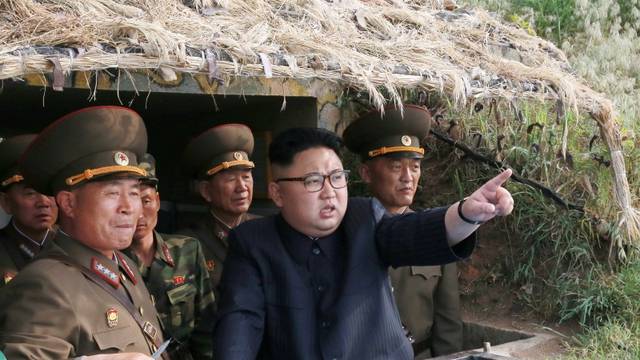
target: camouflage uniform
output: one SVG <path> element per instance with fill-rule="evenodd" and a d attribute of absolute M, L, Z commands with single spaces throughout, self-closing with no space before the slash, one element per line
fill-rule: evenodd
<path fill-rule="evenodd" d="M 214 297 L 205 264 L 202 248 L 196 239 L 184 236 L 160 234 L 154 231 L 154 237 L 156 249 L 154 259 L 150 267 L 146 267 L 142 261 L 129 249 L 125 252 L 138 263 L 138 268 L 150 292 L 155 300 L 155 305 L 164 326 L 165 333 L 179 341 L 179 345 L 171 350 L 171 359 L 212 359 L 212 338 Z"/>
<path fill-rule="evenodd" d="M 223 269 L 223 263 L 226 257 L 228 250 L 228 244 L 227 239 L 230 229 L 227 225 L 218 221 L 213 215 L 209 215 L 204 218 L 191 224 L 188 228 L 178 231 L 182 234 L 199 239 L 204 251 L 205 262 L 214 291 L 216 298 L 219 296 L 218 289 Z M 240 223 L 259 217 L 259 216 L 245 212 L 240 219 Z"/>

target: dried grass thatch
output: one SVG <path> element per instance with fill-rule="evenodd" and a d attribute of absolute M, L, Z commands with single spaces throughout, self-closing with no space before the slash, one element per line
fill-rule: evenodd
<path fill-rule="evenodd" d="M 191 73 L 208 73 L 211 79 L 235 76 L 255 76 L 323 79 L 368 93 L 373 104 L 381 108 L 387 102 L 401 103 L 400 89 L 421 89 L 441 92 L 449 96 L 456 106 L 463 106 L 474 99 L 492 98 L 559 101 L 569 108 L 591 114 L 597 121 L 612 153 L 619 150 L 619 136 L 613 120 L 613 104 L 603 96 L 593 91 L 573 74 L 564 54 L 551 43 L 498 20 L 481 9 L 460 9 L 450 12 L 452 0 L 121 0 L 3 0 L 0 4 L 0 79 L 19 77 L 31 73 L 52 73 L 55 66 L 64 72 L 115 68 L 124 69 L 160 69 Z M 614 168 L 616 199 L 622 211 L 621 222 L 628 231 L 628 239 L 639 238 L 640 222 L 631 201 L 622 157 Z"/>

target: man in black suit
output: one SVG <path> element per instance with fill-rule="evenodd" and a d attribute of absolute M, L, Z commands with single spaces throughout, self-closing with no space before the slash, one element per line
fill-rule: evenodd
<path fill-rule="evenodd" d="M 232 231 L 229 239 L 230 247 L 221 284 L 221 298 L 214 338 L 214 351 L 216 359 L 308 359 L 413 359 L 413 351 L 404 333 L 394 302 L 387 274 L 388 267 L 445 264 L 470 255 L 475 244 L 474 232 L 482 222 L 509 214 L 513 208 L 513 198 L 501 185 L 512 175 L 508 169 L 485 184 L 464 200 L 451 206 L 384 218 L 384 207 L 374 199 L 348 199 L 347 186 L 348 171 L 344 170 L 339 156 L 340 140 L 335 134 L 321 129 L 298 128 L 286 130 L 275 138 L 268 151 L 274 179 L 269 185 L 269 194 L 281 212 L 277 215 L 247 222 Z"/>

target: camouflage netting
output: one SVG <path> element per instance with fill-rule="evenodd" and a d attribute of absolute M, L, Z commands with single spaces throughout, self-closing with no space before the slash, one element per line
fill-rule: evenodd
<path fill-rule="evenodd" d="M 401 103 L 401 89 L 412 89 L 441 92 L 451 98 L 457 108 L 477 100 L 489 99 L 559 101 L 567 108 L 590 116 L 597 121 L 612 158 L 616 201 L 620 209 L 619 223 L 627 233 L 626 240 L 633 244 L 640 234 L 640 217 L 633 207 L 612 103 L 601 94 L 595 92 L 574 75 L 564 54 L 551 43 L 514 26 L 502 22 L 481 9 L 457 8 L 452 0 L 279 0 L 82 0 L 3 0 L 0 4 L 0 79 L 17 78 L 28 74 L 113 69 L 130 70 L 155 69 L 168 78 L 175 77 L 175 72 L 208 74 L 211 80 L 235 77 L 258 77 L 313 78 L 325 80 L 368 93 L 373 104 L 381 108 L 386 102 Z"/>

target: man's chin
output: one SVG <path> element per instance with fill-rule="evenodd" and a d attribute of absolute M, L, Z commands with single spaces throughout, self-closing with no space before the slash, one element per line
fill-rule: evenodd
<path fill-rule="evenodd" d="M 234 207 L 230 213 L 236 214 L 236 215 L 240 216 L 245 213 L 248 212 L 250 206 L 248 205 L 250 204 L 244 204 L 246 205 L 238 206 Z"/>
<path fill-rule="evenodd" d="M 129 237 L 128 239 L 120 239 L 117 243 L 116 249 L 119 250 L 123 250 L 131 246 L 131 245 L 133 241 L 133 237 Z"/>
<path fill-rule="evenodd" d="M 340 220 L 337 216 L 336 218 L 325 219 L 324 221 L 317 226 L 318 232 L 322 234 L 321 236 L 326 236 L 331 234 L 336 231 L 339 226 L 340 222 Z"/>
<path fill-rule="evenodd" d="M 134 232 L 133 237 L 135 239 L 141 239 L 149 235 L 152 231 L 147 227 L 142 227 L 144 228 L 139 228 Z"/>
<path fill-rule="evenodd" d="M 401 207 L 410 206 L 413 202 L 414 195 L 404 195 L 399 198 L 397 204 L 395 205 Z"/>

